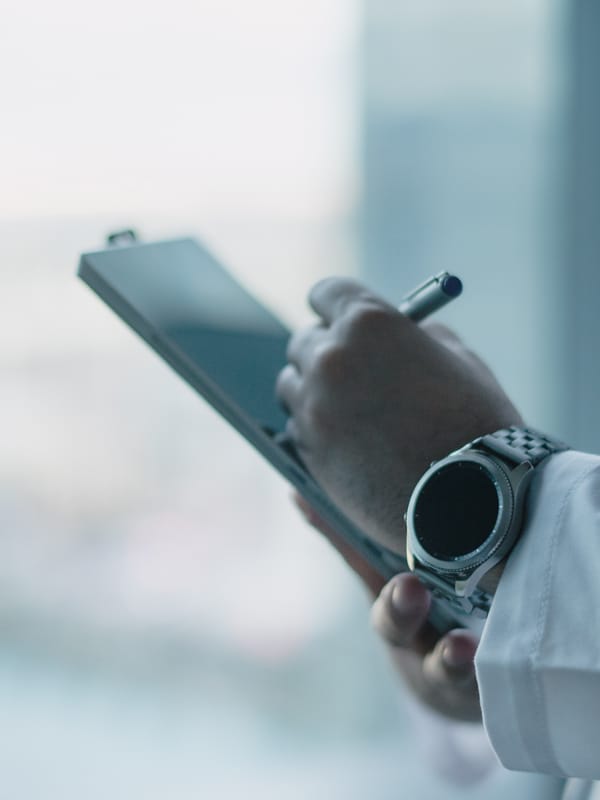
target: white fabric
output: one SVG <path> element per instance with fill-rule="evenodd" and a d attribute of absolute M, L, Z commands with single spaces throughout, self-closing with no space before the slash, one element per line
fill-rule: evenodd
<path fill-rule="evenodd" d="M 425 764 L 430 765 L 438 776 L 453 785 L 466 787 L 477 784 L 501 770 L 500 766 L 482 726 L 467 722 L 458 722 L 433 711 L 407 691 L 402 696 L 402 710 L 409 713 L 418 748 Z"/>
<path fill-rule="evenodd" d="M 501 762 L 509 769 L 600 780 L 600 457 L 570 451 L 550 457 L 537 471 L 529 493 L 523 535 L 510 557 L 496 593 L 477 654 L 476 666 L 486 731 Z M 598 787 L 587 781 L 570 781 L 564 797 L 595 798 L 600 794 Z"/>

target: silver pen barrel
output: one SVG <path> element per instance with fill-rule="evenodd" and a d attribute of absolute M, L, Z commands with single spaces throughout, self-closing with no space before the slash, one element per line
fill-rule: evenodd
<path fill-rule="evenodd" d="M 415 322 L 419 322 L 440 309 L 462 293 L 462 283 L 459 278 L 447 272 L 442 272 L 423 283 L 403 299 L 398 310 Z"/>

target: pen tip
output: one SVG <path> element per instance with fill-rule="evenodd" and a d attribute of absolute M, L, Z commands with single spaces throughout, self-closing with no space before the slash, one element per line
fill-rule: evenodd
<path fill-rule="evenodd" d="M 449 275 L 442 280 L 441 287 L 445 294 L 453 298 L 458 297 L 462 293 L 463 285 L 461 280 L 457 276 Z"/>

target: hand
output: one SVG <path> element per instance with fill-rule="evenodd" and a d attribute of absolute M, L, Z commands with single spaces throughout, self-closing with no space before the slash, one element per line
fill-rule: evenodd
<path fill-rule="evenodd" d="M 310 293 L 310 304 L 322 320 L 318 324 L 300 331 L 291 338 L 288 349 L 289 362 L 277 378 L 277 394 L 290 414 L 287 431 L 311 473 L 336 503 L 363 531 L 392 550 L 405 554 L 404 516 L 412 489 L 429 464 L 479 436 L 522 421 L 520 416 L 486 366 L 450 330 L 438 325 L 419 326 L 358 283 L 347 279 L 330 278 L 317 284 Z"/>
<path fill-rule="evenodd" d="M 372 625 L 387 644 L 394 665 L 414 694 L 429 707 L 449 718 L 465 721 L 481 721 L 481 711 L 474 667 L 474 659 L 478 642 L 472 633 L 464 629 L 456 629 L 440 637 L 427 621 L 431 598 L 430 593 L 415 575 L 404 573 L 393 578 L 384 586 L 372 608 Z"/>
<path fill-rule="evenodd" d="M 372 624 L 386 644 L 393 663 L 397 671 L 414 694 L 426 705 L 445 716 L 462 721 L 481 721 L 481 712 L 473 662 L 478 640 L 469 632 L 459 629 L 440 637 L 426 620 L 431 600 L 430 594 L 414 574 L 395 575 L 388 583 L 329 526 L 316 513 L 301 496 L 295 494 L 295 500 L 306 519 L 332 543 L 367 587 L 372 598 L 376 598 L 372 608 Z"/>

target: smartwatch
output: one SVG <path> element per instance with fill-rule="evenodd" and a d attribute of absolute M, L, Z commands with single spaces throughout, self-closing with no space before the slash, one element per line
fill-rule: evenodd
<path fill-rule="evenodd" d="M 533 429 L 513 426 L 479 438 L 431 465 L 417 484 L 411 496 L 405 517 L 407 528 L 407 558 L 409 567 L 431 589 L 433 596 L 447 600 L 452 607 L 465 613 L 486 617 L 493 597 L 479 585 L 483 577 L 508 555 L 520 535 L 525 496 L 535 469 L 551 454 L 567 450 L 568 446 Z"/>

